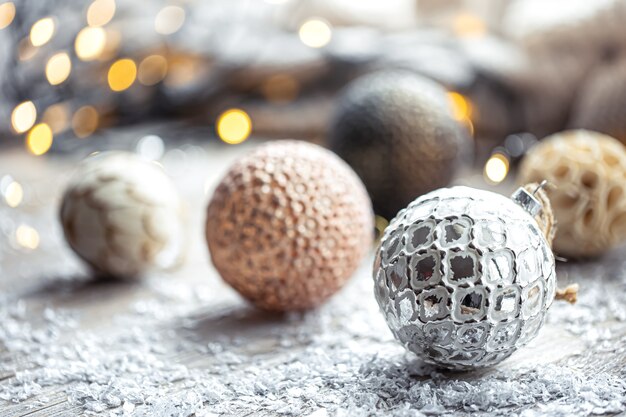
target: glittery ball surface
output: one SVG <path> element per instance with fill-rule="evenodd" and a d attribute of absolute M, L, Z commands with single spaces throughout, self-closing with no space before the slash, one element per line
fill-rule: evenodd
<path fill-rule="evenodd" d="M 581 257 L 598 256 L 619 245 L 626 242 L 626 185 L 624 181 L 626 174 L 626 148 L 617 140 L 601 133 L 579 129 L 561 132 L 548 136 L 528 151 L 519 169 L 518 180 L 522 182 L 530 182 L 546 180 L 552 185 L 545 190 L 551 201 L 558 227 L 554 242 L 555 252 L 567 257 Z"/>
<path fill-rule="evenodd" d="M 376 258 L 374 268 L 375 296 L 393 334 L 405 347 L 427 362 L 454 369 L 468 369 L 492 365 L 503 360 L 536 336 L 543 323 L 546 311 L 554 299 L 556 286 L 554 257 L 546 240 L 532 216 L 510 199 L 491 192 L 464 187 L 454 187 L 434 191 L 417 199 L 398 214 L 385 231 Z"/>
<path fill-rule="evenodd" d="M 123 152 L 104 152 L 88 158 L 82 162 L 68 184 L 63 198 L 60 215 L 65 236 L 72 249 L 99 273 L 127 278 L 135 278 L 150 270 L 170 268 L 179 264 L 184 257 L 185 237 L 183 204 L 173 183 L 161 168 L 153 162 L 146 161 L 131 153 Z"/>
<path fill-rule="evenodd" d="M 248 300 L 263 309 L 281 311 L 309 309 L 320 304 L 342 287 L 353 273 L 372 243 L 373 219 L 371 204 L 364 187 L 354 172 L 335 154 L 316 145 L 294 141 L 279 141 L 265 144 L 236 162 L 227 173 L 215 191 L 207 209 L 206 236 L 212 261 L 224 280 Z"/>
<path fill-rule="evenodd" d="M 372 199 L 376 213 L 389 220 L 418 196 L 448 184 L 464 161 L 470 142 L 464 129 L 452 116 L 452 109 L 445 89 L 437 83 L 412 73 L 401 71 L 382 71 L 363 76 L 350 83 L 338 98 L 329 129 L 329 146 L 351 166 L 364 182 Z"/>

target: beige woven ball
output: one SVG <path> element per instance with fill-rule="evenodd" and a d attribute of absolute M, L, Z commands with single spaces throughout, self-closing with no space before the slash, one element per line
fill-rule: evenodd
<path fill-rule="evenodd" d="M 105 152 L 88 158 L 80 165 L 68 185 L 62 201 L 60 216 L 66 240 L 74 251 L 100 274 L 126 278 L 136 278 L 151 270 L 167 269 L 177 265 L 183 260 L 185 239 L 183 204 L 171 180 L 157 164 L 142 159 L 135 154 L 123 152 Z"/>
<path fill-rule="evenodd" d="M 546 138 L 528 152 L 520 168 L 519 183 L 549 181 L 546 191 L 552 204 L 558 227 L 554 242 L 555 251 L 568 257 L 581 257 L 598 255 L 626 240 L 626 148 L 614 138 L 595 132 L 583 130 L 573 130 L 556 134 Z"/>
<path fill-rule="evenodd" d="M 277 311 L 302 310 L 317 306 L 331 296 L 347 282 L 372 244 L 373 227 L 373 214 L 370 200 L 362 183 L 352 169 L 333 153 L 314 144 L 292 141 L 279 141 L 265 144 L 239 160 L 232 166 L 218 186 L 208 206 L 206 225 L 206 236 L 212 261 L 222 277 L 244 297 L 260 308 Z"/>

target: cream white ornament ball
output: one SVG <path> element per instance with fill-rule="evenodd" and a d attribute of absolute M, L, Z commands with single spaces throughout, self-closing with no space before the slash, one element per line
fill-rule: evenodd
<path fill-rule="evenodd" d="M 517 179 L 522 183 L 547 180 L 550 185 L 546 189 L 546 193 L 550 199 L 558 227 L 554 241 L 555 252 L 567 257 L 587 257 L 601 255 L 626 241 L 626 149 L 622 143 L 612 137 L 596 132 L 584 130 L 571 130 L 557 133 L 545 138 L 529 150 L 521 164 Z"/>
<path fill-rule="evenodd" d="M 454 187 L 434 191 L 415 200 L 393 219 L 383 235 L 374 266 L 375 296 L 393 334 L 405 347 L 427 362 L 451 369 L 471 369 L 499 363 L 536 336 L 543 323 L 546 312 L 555 297 L 556 285 L 554 255 L 534 216 L 542 209 L 541 201 L 522 188 L 510 199 L 491 192 L 464 187 Z"/>
<path fill-rule="evenodd" d="M 70 181 L 64 194 L 60 213 L 61 221 L 66 239 L 73 250 L 100 274 L 129 278 L 138 277 L 150 270 L 171 268 L 179 264 L 183 258 L 185 241 L 182 202 L 172 181 L 157 164 L 142 159 L 135 154 L 123 152 L 105 152 L 88 158 L 83 161 Z"/>

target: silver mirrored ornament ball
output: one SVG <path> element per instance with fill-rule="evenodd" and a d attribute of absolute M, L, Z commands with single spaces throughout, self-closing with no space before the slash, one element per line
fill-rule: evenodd
<path fill-rule="evenodd" d="M 415 200 L 395 217 L 383 234 L 374 265 L 375 296 L 393 334 L 405 347 L 427 362 L 451 369 L 469 369 L 497 364 L 534 338 L 543 324 L 546 312 L 554 299 L 556 290 L 555 260 L 549 244 L 533 216 L 541 208 L 537 199 L 523 189 L 518 190 L 511 199 L 491 192 L 464 187 L 452 187 L 431 192 Z"/>

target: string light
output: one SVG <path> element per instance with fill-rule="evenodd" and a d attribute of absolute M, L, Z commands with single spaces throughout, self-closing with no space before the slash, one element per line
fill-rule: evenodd
<path fill-rule="evenodd" d="M 246 112 L 240 109 L 230 109 L 220 115 L 217 122 L 217 133 L 221 140 L 229 144 L 238 144 L 246 140 L 250 135 L 252 128 L 252 123 L 250 118 Z"/>
<path fill-rule="evenodd" d="M 178 6 L 167 6 L 160 10 L 155 19 L 155 31 L 160 34 L 167 35 L 177 32 L 182 26 L 185 20 L 185 13 L 184 9 Z"/>
<path fill-rule="evenodd" d="M 42 116 L 42 122 L 47 124 L 51 129 L 54 135 L 55 134 L 62 132 L 67 128 L 69 116 L 69 112 L 68 105 L 64 103 L 57 103 L 47 108 Z"/>
<path fill-rule="evenodd" d="M 177 55 L 170 58 L 168 64 L 168 72 L 164 82 L 169 87 L 173 87 L 173 88 L 187 85 L 197 79 L 202 70 L 203 64 L 197 59 L 191 56 Z"/>
<path fill-rule="evenodd" d="M 15 5 L 11 2 L 7 2 L 0 5 L 0 30 L 5 28 L 9 26 L 13 22 L 15 15 Z"/>
<path fill-rule="evenodd" d="M 30 129 L 34 124 L 36 120 L 37 115 L 37 111 L 35 106 L 32 101 L 25 101 L 16 106 L 12 113 L 11 117 L 12 127 L 16 133 L 22 133 Z"/>
<path fill-rule="evenodd" d="M 74 114 L 72 118 L 72 127 L 75 135 L 79 138 L 84 138 L 89 136 L 98 129 L 99 121 L 99 115 L 96 109 L 92 106 L 87 105 L 79 108 Z"/>
<path fill-rule="evenodd" d="M 10 207 L 15 208 L 19 206 L 23 199 L 23 190 L 22 185 L 15 181 L 11 181 L 6 187 L 3 193 L 6 203 Z"/>
<path fill-rule="evenodd" d="M 135 81 L 137 73 L 136 65 L 132 59 L 125 58 L 117 61 L 112 64 L 108 72 L 108 83 L 111 90 L 118 92 L 128 89 Z"/>
<path fill-rule="evenodd" d="M 471 119 L 472 109 L 470 102 L 464 96 L 459 93 L 455 92 L 448 92 L 448 96 L 452 109 L 454 119 L 461 121 Z"/>
<path fill-rule="evenodd" d="M 102 53 L 105 47 L 107 39 L 106 32 L 101 28 L 96 28 L 88 27 L 81 30 L 77 35 L 75 42 L 75 50 L 78 58 L 84 61 L 89 61 L 97 59 Z"/>
<path fill-rule="evenodd" d="M 35 47 L 31 44 L 29 36 L 21 40 L 18 45 L 18 57 L 21 61 L 25 61 L 29 60 L 35 56 L 38 50 L 39 49 Z"/>
<path fill-rule="evenodd" d="M 27 249 L 34 250 L 39 246 L 40 240 L 39 234 L 36 229 L 28 225 L 22 224 L 16 229 L 16 233 L 15 235 L 17 244 L 22 247 Z"/>
<path fill-rule="evenodd" d="M 464 37 L 475 37 L 482 36 L 486 34 L 487 30 L 486 26 L 483 20 L 479 17 L 473 14 L 469 13 L 462 13 L 455 16 L 452 23 L 453 29 L 459 36 Z"/>
<path fill-rule="evenodd" d="M 304 22 L 299 29 L 299 36 L 301 41 L 307 46 L 315 48 L 320 48 L 328 44 L 332 37 L 332 29 L 328 23 L 320 19 L 311 19 Z"/>
<path fill-rule="evenodd" d="M 30 40 L 32 45 L 38 47 L 43 45 L 50 41 L 55 31 L 55 24 L 54 20 L 50 17 L 46 17 L 35 22 L 32 27 L 30 33 Z"/>
<path fill-rule="evenodd" d="M 509 169 L 509 160 L 507 156 L 501 153 L 494 153 L 489 159 L 486 163 L 484 169 L 484 177 L 487 182 L 494 184 L 499 184 L 507 177 Z"/>
<path fill-rule="evenodd" d="M 103 26 L 110 22 L 113 17 L 114 17 L 116 9 L 116 5 L 114 0 L 96 0 L 88 7 L 87 14 L 87 22 L 89 26 L 94 27 L 98 27 Z"/>
<path fill-rule="evenodd" d="M 152 55 L 143 59 L 139 65 L 138 70 L 138 79 L 140 83 L 147 86 L 151 86 L 156 84 L 163 80 L 167 74 L 168 68 L 167 60 L 162 55 Z"/>
<path fill-rule="evenodd" d="M 52 56 L 47 62 L 45 71 L 48 82 L 52 85 L 56 85 L 60 84 L 66 80 L 69 76 L 71 71 L 71 61 L 69 55 L 65 52 L 61 52 Z"/>
<path fill-rule="evenodd" d="M 53 135 L 52 131 L 48 125 L 44 123 L 40 123 L 33 127 L 28 134 L 26 140 L 26 147 L 32 154 L 37 156 L 45 154 L 50 148 L 52 144 L 53 140 Z"/>

